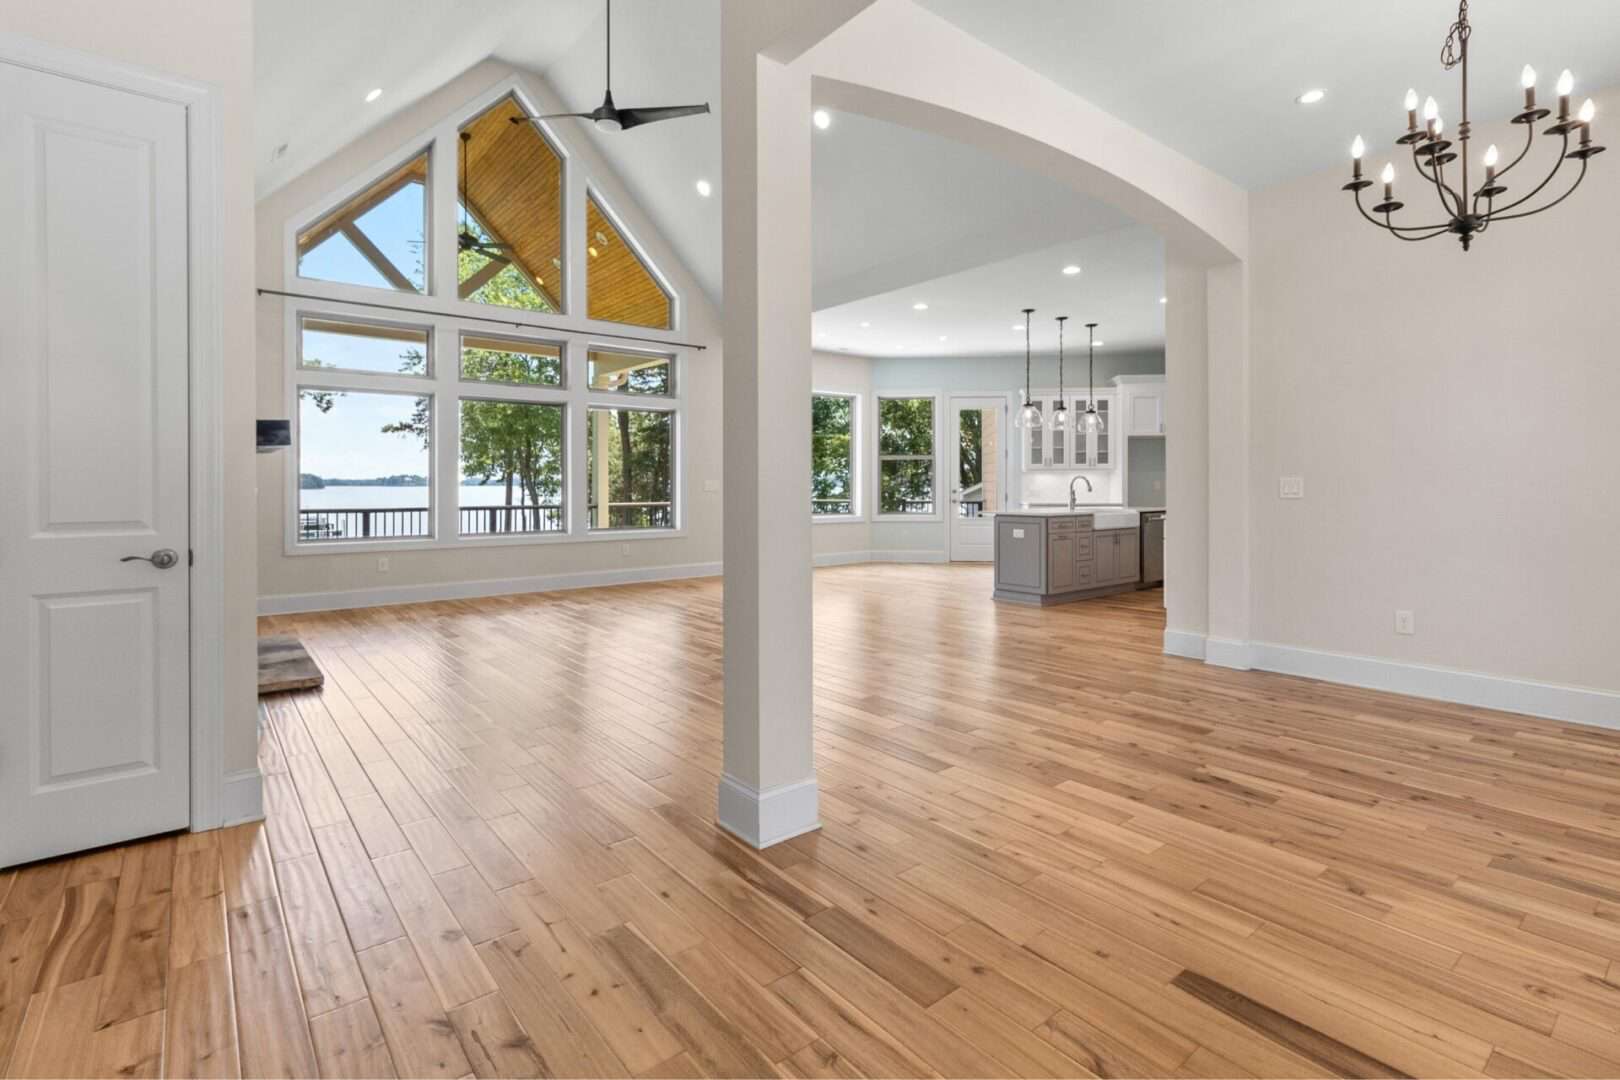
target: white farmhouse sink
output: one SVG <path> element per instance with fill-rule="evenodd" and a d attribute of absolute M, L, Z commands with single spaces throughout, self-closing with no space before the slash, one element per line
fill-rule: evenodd
<path fill-rule="evenodd" d="M 1137 510 L 1115 509 L 1101 509 L 1093 511 L 1093 528 L 1098 530 L 1132 528 L 1139 526 L 1140 516 Z M 1086 507 L 1080 507 L 1077 512 L 1086 513 Z"/>

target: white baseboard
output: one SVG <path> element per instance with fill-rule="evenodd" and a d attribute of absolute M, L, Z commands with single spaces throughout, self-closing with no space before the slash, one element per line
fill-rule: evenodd
<path fill-rule="evenodd" d="M 762 849 L 820 828 L 818 786 L 815 776 L 763 792 L 729 776 L 722 776 L 719 786 L 717 819 L 720 826 L 756 848 Z"/>
<path fill-rule="evenodd" d="M 1207 636 L 1204 640 L 1204 659 L 1207 664 L 1241 670 L 1249 670 L 1254 666 L 1250 642 L 1245 641 Z"/>
<path fill-rule="evenodd" d="M 1257 642 L 1249 645 L 1254 668 L 1431 699 L 1620 730 L 1620 692 L 1510 678 L 1460 670 Z"/>
<path fill-rule="evenodd" d="M 721 575 L 721 563 L 714 562 L 616 570 L 592 571 L 527 577 L 374 588 L 315 593 L 260 596 L 258 604 L 259 615 L 288 614 L 529 593 L 714 576 Z"/>
<path fill-rule="evenodd" d="M 870 562 L 879 563 L 898 563 L 941 564 L 949 562 L 948 552 L 941 550 L 923 549 L 919 550 L 874 550 L 868 553 Z"/>
<path fill-rule="evenodd" d="M 866 550 L 854 551 L 818 553 L 814 556 L 813 565 L 817 567 L 851 565 L 872 562 L 871 552 Z"/>
<path fill-rule="evenodd" d="M 1205 635 L 1194 632 L 1165 629 L 1163 636 L 1163 652 L 1169 655 L 1200 660 L 1205 659 Z"/>
<path fill-rule="evenodd" d="M 1195 632 L 1165 630 L 1164 653 L 1201 660 L 1220 666 L 1250 668 L 1429 699 L 1611 729 L 1620 729 L 1620 692 L 1539 682 L 1467 671 L 1262 642 L 1242 642 L 1210 638 Z"/>
<path fill-rule="evenodd" d="M 222 787 L 222 825 L 227 826 L 262 820 L 264 816 L 262 776 L 257 768 L 226 774 Z"/>

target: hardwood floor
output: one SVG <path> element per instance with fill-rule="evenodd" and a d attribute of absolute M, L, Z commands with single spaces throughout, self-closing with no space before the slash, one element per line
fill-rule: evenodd
<path fill-rule="evenodd" d="M 819 570 L 816 583 L 817 748 L 825 828 L 760 854 L 712 826 L 720 748 L 720 585 L 701 581 L 267 619 L 263 630 L 299 634 L 329 676 L 326 689 L 269 700 L 261 751 L 269 819 L 262 825 L 160 839 L 0 874 L 0 1071 L 7 1075 L 656 1076 L 1620 1076 L 1620 734 L 1164 658 L 1157 592 L 1044 610 L 991 605 L 985 568 L 883 565 Z"/>

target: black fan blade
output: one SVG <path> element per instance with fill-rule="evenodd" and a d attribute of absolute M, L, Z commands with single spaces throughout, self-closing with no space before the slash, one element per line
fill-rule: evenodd
<path fill-rule="evenodd" d="M 519 116 L 510 118 L 510 122 L 514 124 L 529 123 L 552 119 L 567 118 L 577 118 L 592 119 L 596 115 L 590 112 L 582 113 L 570 113 L 547 114 L 538 116 Z"/>
<path fill-rule="evenodd" d="M 705 103 L 697 105 L 631 108 L 623 108 L 618 110 L 619 119 L 623 128 L 628 129 L 644 124 L 683 117 L 710 113 L 710 106 Z"/>

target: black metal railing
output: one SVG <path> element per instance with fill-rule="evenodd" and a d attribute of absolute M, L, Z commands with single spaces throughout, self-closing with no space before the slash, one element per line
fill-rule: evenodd
<path fill-rule="evenodd" d="M 381 508 L 343 508 L 299 509 L 299 540 L 306 541 L 424 538 L 431 535 L 431 513 L 428 507 L 385 507 Z M 563 532 L 565 520 L 562 505 L 547 504 L 537 506 L 501 505 L 460 507 L 458 511 L 459 530 L 463 536 Z"/>
<path fill-rule="evenodd" d="M 960 517 L 969 518 L 974 518 L 982 516 L 985 504 L 983 500 L 959 500 L 958 505 L 958 513 Z"/>
<path fill-rule="evenodd" d="M 853 514 L 853 502 L 851 498 L 845 497 L 841 498 L 812 498 L 812 514 L 825 516 L 848 515 Z"/>
<path fill-rule="evenodd" d="M 459 527 L 462 535 L 486 535 L 555 532 L 564 531 L 564 509 L 559 505 L 537 505 L 519 506 L 497 505 L 459 508 Z"/>
<path fill-rule="evenodd" d="M 607 504 L 607 525 L 598 524 L 598 504 L 589 504 L 588 518 L 593 528 L 624 529 L 655 528 L 671 528 L 673 524 L 672 504 L 668 502 L 625 502 Z"/>
<path fill-rule="evenodd" d="M 386 508 L 347 508 L 299 509 L 299 540 L 307 541 L 426 537 L 431 533 L 431 515 L 428 507 L 390 507 Z"/>

